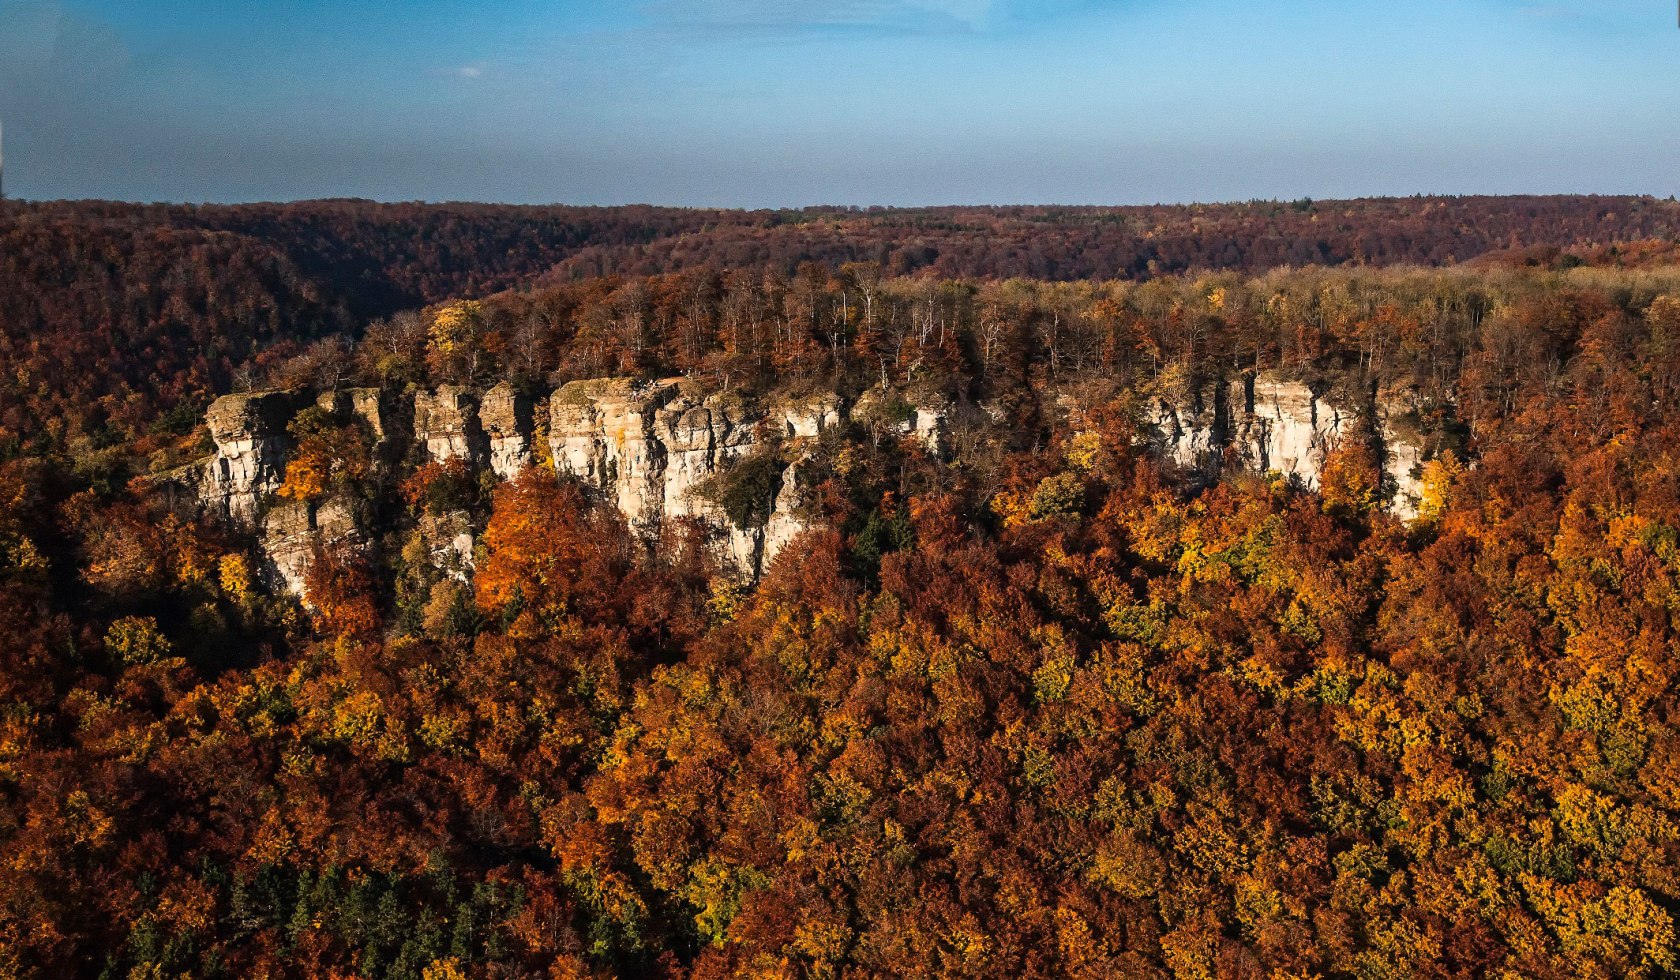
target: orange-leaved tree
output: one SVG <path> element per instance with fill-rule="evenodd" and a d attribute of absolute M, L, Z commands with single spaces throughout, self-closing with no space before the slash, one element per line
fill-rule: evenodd
<path fill-rule="evenodd" d="M 492 515 L 483 537 L 487 555 L 475 579 L 478 605 L 482 612 L 505 622 L 510 635 L 527 638 L 554 634 L 583 624 L 618 619 L 628 592 L 626 578 L 632 568 L 632 556 L 621 520 L 604 508 L 592 508 L 578 487 L 533 469 L 495 490 Z"/>

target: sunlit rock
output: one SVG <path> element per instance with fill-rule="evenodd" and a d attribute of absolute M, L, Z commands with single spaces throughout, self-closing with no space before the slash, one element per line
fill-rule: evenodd
<path fill-rule="evenodd" d="M 217 451 L 207 465 L 199 493 L 204 506 L 235 521 L 248 524 L 255 520 L 263 500 L 283 484 L 288 443 L 287 428 L 295 409 L 294 396 L 285 392 L 265 392 L 221 397 L 210 405 L 205 418 Z"/>
<path fill-rule="evenodd" d="M 479 463 L 484 454 L 483 434 L 478 419 L 478 400 L 469 390 L 457 385 L 442 385 L 432 392 L 416 392 L 414 408 L 414 430 L 416 440 L 425 447 L 427 456 L 431 461 L 440 463 L 460 458 L 470 465 Z"/>
<path fill-rule="evenodd" d="M 364 546 L 368 537 L 363 509 L 354 501 L 334 496 L 320 503 L 288 501 L 275 506 L 264 515 L 262 531 L 258 544 L 263 558 L 261 573 L 269 588 L 307 599 L 307 575 L 318 553 L 331 548 Z"/>

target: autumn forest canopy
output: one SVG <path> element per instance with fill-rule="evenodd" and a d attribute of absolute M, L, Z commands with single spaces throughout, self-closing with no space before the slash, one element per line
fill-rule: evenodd
<path fill-rule="evenodd" d="M 5 202 L 0 224 L 0 977 L 1253 977 L 1675 977 L 1680 957 L 1680 205 L 1650 198 L 1539 197 L 1270 202 L 1184 207 L 729 211 L 317 203 L 207 207 Z"/>

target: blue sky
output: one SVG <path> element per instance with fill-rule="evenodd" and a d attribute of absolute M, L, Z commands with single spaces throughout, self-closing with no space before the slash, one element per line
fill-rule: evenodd
<path fill-rule="evenodd" d="M 1669 195 L 1680 191 L 1680 46 L 1673 0 L 1387 0 L 660 0 L 477 0 L 0 0 L 0 119 L 4 120 L 10 195 L 205 201 L 357 196 L 391 199 L 767 206 L 816 204 L 1129 203 L 1430 193 L 1600 192 Z"/>

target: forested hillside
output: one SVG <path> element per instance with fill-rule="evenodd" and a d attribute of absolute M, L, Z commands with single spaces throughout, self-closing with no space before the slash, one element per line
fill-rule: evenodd
<path fill-rule="evenodd" d="M 236 385 L 253 358 L 284 356 L 292 345 L 327 336 L 356 337 L 367 320 L 450 298 L 487 295 L 536 279 L 559 286 L 586 277 L 735 269 L 789 276 L 807 261 L 830 268 L 860 260 L 893 275 L 927 272 L 939 277 L 1077 279 L 1136 278 L 1196 269 L 1258 272 L 1278 265 L 1447 265 L 1510 247 L 1589 250 L 1642 240 L 1680 240 L 1680 212 L 1672 202 L 1626 197 L 1419 198 L 1358 201 L 1101 208 L 816 209 L 770 212 L 714 211 L 643 207 L 597 208 L 387 204 L 345 200 L 276 205 L 200 206 L 8 202 L 0 212 L 0 355 L 10 375 L 0 390 L 0 446 L 102 446 L 157 426 L 174 428 L 216 394 Z M 1564 262 L 1563 253 L 1533 254 L 1527 261 Z"/>
<path fill-rule="evenodd" d="M 0 976 L 668 977 L 1670 977 L 1680 966 L 1680 284 L 1666 202 L 1577 198 L 1505 203 L 1503 223 L 1424 223 L 1348 268 L 1246 269 L 1248 245 L 1210 271 L 1151 274 L 1069 246 L 1119 212 L 951 211 L 938 256 L 901 268 L 888 255 L 729 253 L 725 241 L 905 230 L 927 214 L 634 212 L 607 243 L 562 239 L 572 217 L 497 226 L 359 204 L 198 210 L 43 204 L 3 227 L 6 447 L 0 454 Z M 1422 200 L 1170 211 L 1187 237 L 1229 243 L 1247 208 L 1301 249 L 1300 225 L 1390 209 L 1482 207 Z M 1040 224 L 1068 271 L 1007 279 L 1012 224 Z M 718 535 L 781 521 L 788 540 L 764 563 L 733 564 Z M 717 460 L 679 499 L 638 467 Z M 1274 455 L 1286 425 L 1311 437 L 1299 459 Z M 685 235 L 716 234 L 713 261 L 689 260 Z"/>

